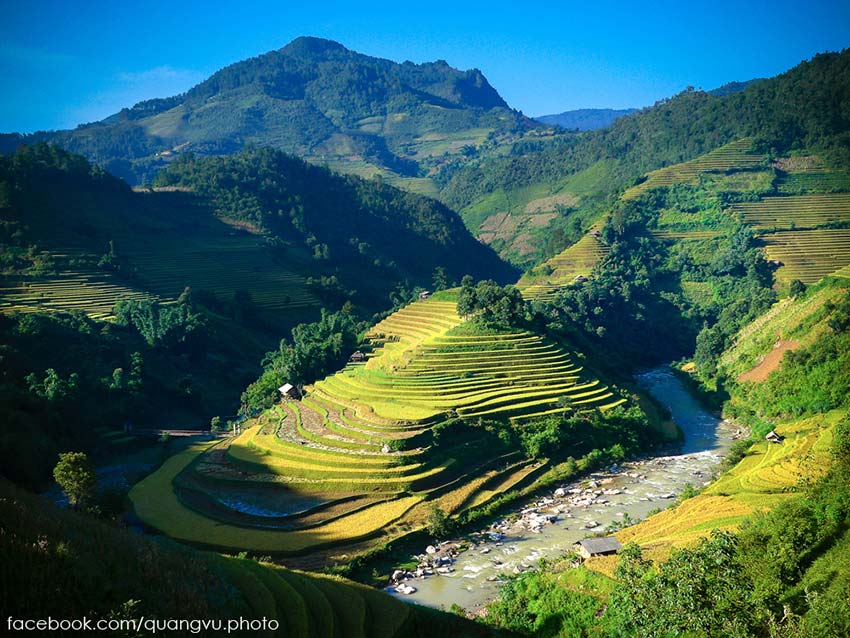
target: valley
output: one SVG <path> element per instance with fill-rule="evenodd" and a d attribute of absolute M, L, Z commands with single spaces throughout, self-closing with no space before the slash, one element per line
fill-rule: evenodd
<path fill-rule="evenodd" d="M 554 491 L 536 495 L 536 499 L 484 529 L 464 538 L 447 541 L 465 549 L 451 564 L 452 571 L 422 579 L 411 579 L 405 582 L 418 590 L 408 598 L 419 603 L 448 609 L 455 603 L 477 616 L 486 604 L 498 596 L 502 582 L 511 576 L 535 569 L 541 560 L 554 561 L 570 551 L 573 544 L 587 537 L 622 527 L 629 521 L 638 521 L 670 502 L 688 485 L 698 488 L 708 481 L 726 454 L 734 438 L 734 426 L 707 413 L 667 369 L 662 368 L 641 374 L 640 381 L 657 400 L 671 411 L 672 419 L 682 429 L 683 439 L 680 453 L 621 463 L 590 474 L 583 480 L 559 485 Z"/>
<path fill-rule="evenodd" d="M 582 109 L 534 119 L 511 107 L 480 70 L 368 56 L 326 38 L 300 36 L 283 47 L 221 68 L 181 94 L 146 100 L 76 129 L 0 134 L 0 601 L 7 615 L 275 619 L 268 636 L 504 636 L 840 638 L 847 635 L 850 582 L 850 284 L 850 50 L 818 54 L 773 77 L 682 91 L 643 109 Z M 609 548 L 599 554 L 574 544 L 591 539 Z"/>

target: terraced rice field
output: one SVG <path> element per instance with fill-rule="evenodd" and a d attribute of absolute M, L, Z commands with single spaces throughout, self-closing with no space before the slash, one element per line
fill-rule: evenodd
<path fill-rule="evenodd" d="M 186 287 L 214 292 L 221 299 L 231 300 L 236 291 L 247 291 L 260 310 L 291 315 L 293 320 L 312 314 L 321 304 L 309 289 L 303 276 L 293 270 L 309 257 L 292 252 L 282 253 L 268 245 L 263 236 L 229 224 L 190 193 L 139 193 L 139 210 L 117 210 L 114 215 L 95 214 L 83 224 L 67 224 L 58 214 L 33 220 L 33 234 L 44 238 L 44 249 L 62 261 L 95 262 L 111 242 L 122 265 L 133 274 L 128 278 L 114 276 L 110 273 L 89 268 L 24 282 L 12 281 L 19 290 L 3 290 L 3 307 L 11 309 L 16 306 L 25 311 L 34 306 L 49 310 L 77 309 L 99 318 L 108 317 L 117 299 L 147 296 L 165 301 L 175 300 Z M 97 227 L 97 238 L 88 229 Z M 29 289 L 20 289 L 25 282 Z"/>
<path fill-rule="evenodd" d="M 576 277 L 589 277 L 597 264 L 611 249 L 593 233 L 598 233 L 598 228 L 594 228 L 577 242 L 546 262 L 542 266 L 538 266 L 537 271 L 551 269 L 551 274 L 543 276 L 539 275 L 525 276 L 519 281 L 518 286 L 526 299 L 539 299 L 544 300 L 553 298 L 559 289 L 576 282 Z"/>
<path fill-rule="evenodd" d="M 833 273 L 832 272 L 833 276 L 845 278 L 850 278 L 850 264 L 846 265 Z"/>
<path fill-rule="evenodd" d="M 519 416 L 554 409 L 559 400 L 576 408 L 609 407 L 622 401 L 596 380 L 581 379 L 581 367 L 573 364 L 569 355 L 540 337 L 527 332 L 471 337 L 448 332 L 431 338 L 418 347 L 414 357 L 404 364 L 394 364 L 391 373 L 366 366 L 349 368 L 316 384 L 314 394 L 330 401 L 339 401 L 355 410 L 359 416 L 370 415 L 389 420 L 424 421 L 454 410 L 461 416 Z"/>
<path fill-rule="evenodd" d="M 741 215 L 744 222 L 760 230 L 778 230 L 811 229 L 833 224 L 850 222 L 850 193 L 820 194 L 800 195 L 781 197 L 766 197 L 756 202 L 743 202 L 732 205 L 729 211 Z"/>
<path fill-rule="evenodd" d="M 799 279 L 805 283 L 813 283 L 847 266 L 850 262 L 850 229 L 820 229 L 816 230 L 786 231 L 767 234 L 761 237 L 766 247 L 767 259 L 780 261 L 782 265 L 776 272 L 776 279 L 787 284 L 794 279 Z"/>
<path fill-rule="evenodd" d="M 790 194 L 834 192 L 839 191 L 850 191 L 850 174 L 838 171 L 813 170 L 815 171 L 783 174 L 776 181 L 777 190 L 781 193 Z"/>
<path fill-rule="evenodd" d="M 283 554 L 298 553 L 310 548 L 349 542 L 375 534 L 401 516 L 422 497 L 408 496 L 370 506 L 343 517 L 305 529 L 286 532 L 281 531 L 224 524 L 196 512 L 183 504 L 172 488 L 172 483 L 180 472 L 187 468 L 209 446 L 198 445 L 170 458 L 160 469 L 134 486 L 129 496 L 135 511 L 141 520 L 173 538 L 216 548 L 229 549 L 246 549 Z"/>
<path fill-rule="evenodd" d="M 726 145 L 690 161 L 673 165 L 648 173 L 645 180 L 627 190 L 621 198 L 625 200 L 634 198 L 645 192 L 654 188 L 676 184 L 698 184 L 702 173 L 719 173 L 737 169 L 755 168 L 765 162 L 765 156 L 751 152 L 752 140 L 744 139 Z"/>
<path fill-rule="evenodd" d="M 166 298 L 176 298 L 187 285 L 197 290 L 210 290 L 225 299 L 230 299 L 237 290 L 247 291 L 260 308 L 270 311 L 296 311 L 318 306 L 319 302 L 307 288 L 304 278 L 288 270 L 274 260 L 258 239 L 249 237 L 241 238 L 234 237 L 217 241 L 210 240 L 196 246 L 163 246 L 161 250 L 130 253 L 129 257 L 138 270 L 138 278 L 145 288 L 155 291 Z"/>
<path fill-rule="evenodd" d="M 654 515 L 642 522 L 618 532 L 616 536 L 623 543 L 635 541 L 658 557 L 663 558 L 671 548 L 692 545 L 715 529 L 734 529 L 748 516 L 755 511 L 770 509 L 792 496 L 794 491 L 800 489 L 799 481 L 802 477 L 816 476 L 823 471 L 829 460 L 829 448 L 832 438 L 832 429 L 845 412 L 839 410 L 828 413 L 785 423 L 775 430 L 787 438 L 779 444 L 762 441 L 753 445 L 744 459 L 724 476 L 701 493 L 677 506 Z"/>
<path fill-rule="evenodd" d="M 613 390 L 582 373 L 569 354 L 529 332 L 500 333 L 466 329 L 456 311 L 456 294 L 449 292 L 412 304 L 382 321 L 369 332 L 368 357 L 315 384 L 300 401 L 285 401 L 245 425 L 241 435 L 212 448 L 199 447 L 171 459 L 163 468 L 135 487 L 131 496 L 140 519 L 175 538 L 216 547 L 261 551 L 282 555 L 309 554 L 327 547 L 372 539 L 377 542 L 424 526 L 432 504 L 455 514 L 480 505 L 514 487 L 534 479 L 547 465 L 529 462 L 514 451 L 482 456 L 476 449 L 478 438 L 461 435 L 447 446 L 432 447 L 430 428 L 450 415 L 495 418 L 519 418 L 571 408 L 577 410 L 610 408 L 624 401 Z"/>
<path fill-rule="evenodd" d="M 698 241 L 715 238 L 724 234 L 724 230 L 689 230 L 685 231 L 663 230 L 654 230 L 650 233 L 658 239 L 664 241 Z"/>
<path fill-rule="evenodd" d="M 64 272 L 57 275 L 7 282 L 0 289 L 0 312 L 69 311 L 81 311 L 93 317 L 102 319 L 110 317 L 115 303 L 121 299 L 158 298 L 146 292 L 129 286 L 102 272 Z"/>

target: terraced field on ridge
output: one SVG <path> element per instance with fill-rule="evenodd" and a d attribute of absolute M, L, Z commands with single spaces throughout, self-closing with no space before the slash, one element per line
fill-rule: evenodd
<path fill-rule="evenodd" d="M 241 435 L 208 449 L 197 449 L 171 461 L 135 488 L 131 497 L 141 520 L 179 539 L 222 548 L 255 550 L 285 556 L 311 554 L 337 546 L 367 546 L 424 526 L 432 504 L 454 515 L 534 480 L 546 467 L 546 463 L 533 463 L 508 446 L 480 455 L 480 433 L 471 428 L 460 428 L 445 442 L 434 446 L 430 428 L 452 414 L 508 419 L 561 410 L 607 409 L 623 402 L 613 390 L 584 374 L 567 353 L 536 335 L 521 331 L 501 333 L 467 327 L 456 314 L 456 292 L 445 292 L 412 304 L 378 323 L 369 333 L 367 362 L 353 363 L 309 388 L 300 401 L 286 401 L 246 423 Z"/>
<path fill-rule="evenodd" d="M 850 193 L 824 193 L 820 194 L 798 195 L 782 197 L 767 197 L 755 202 L 742 202 L 731 205 L 730 211 L 741 215 L 744 222 L 760 230 L 784 230 L 816 228 L 831 224 L 850 222 Z"/>
<path fill-rule="evenodd" d="M 813 283 L 847 266 L 850 262 L 850 229 L 818 229 L 818 230 L 784 231 L 763 235 L 761 239 L 766 247 L 767 259 L 780 261 L 782 265 L 776 272 L 776 278 L 786 284 L 795 279 L 799 279 L 805 283 Z"/>
<path fill-rule="evenodd" d="M 377 368 L 377 360 L 371 361 L 372 366 L 350 367 L 317 383 L 313 389 L 315 396 L 351 407 L 360 416 L 372 415 L 380 419 L 417 422 L 435 418 L 452 410 L 461 416 L 521 416 L 557 408 L 559 402 L 580 409 L 598 407 L 607 408 L 622 402 L 596 380 L 582 380 L 580 366 L 575 365 L 568 354 L 538 336 L 525 332 L 470 337 L 448 331 L 423 341 L 409 361 L 394 363 L 390 371 Z"/>
<path fill-rule="evenodd" d="M 69 311 L 76 310 L 84 312 L 93 317 L 102 319 L 110 317 L 115 303 L 121 299 L 131 299 L 158 298 L 149 293 L 130 286 L 105 272 L 63 272 L 53 276 L 15 278 L 0 285 L 0 312 Z"/>
<path fill-rule="evenodd" d="M 753 512 L 770 509 L 792 496 L 799 488 L 799 480 L 804 477 L 815 477 L 826 468 L 830 457 L 829 450 L 835 425 L 846 414 L 842 409 L 778 425 L 776 431 L 786 437 L 780 445 L 764 441 L 755 443 L 741 462 L 698 495 L 614 534 L 622 543 L 637 542 L 649 557 L 656 560 L 664 560 L 673 548 L 693 545 L 701 538 L 708 536 L 712 529 L 735 529 Z M 591 558 L 585 565 L 611 575 L 617 562 L 616 557 Z"/>
<path fill-rule="evenodd" d="M 647 173 L 645 180 L 625 191 L 621 198 L 625 200 L 630 199 L 656 187 L 667 186 L 679 183 L 686 184 L 698 184 L 703 173 L 720 173 L 736 169 L 756 168 L 765 162 L 766 156 L 751 152 L 752 140 L 747 138 L 733 142 L 687 162 L 672 165 Z"/>
<path fill-rule="evenodd" d="M 526 299 L 552 299 L 560 288 L 575 283 L 577 277 L 589 277 L 591 273 L 600 260 L 609 252 L 610 248 L 597 237 L 599 227 L 594 227 L 574 244 L 534 269 L 532 273 L 521 278 L 517 286 L 521 291 Z M 541 274 L 550 270 L 550 274 Z"/>
<path fill-rule="evenodd" d="M 137 193 L 137 209 L 117 210 L 111 216 L 96 208 L 71 224 L 54 211 L 30 222 L 33 236 L 45 238 L 38 243 L 66 271 L 58 275 L 35 278 L 16 277 L 5 282 L 0 301 L 2 310 L 39 308 L 49 310 L 79 309 L 97 318 L 107 318 L 119 298 L 151 297 L 166 301 L 175 300 L 186 287 L 214 292 L 221 299 L 231 300 L 236 291 L 246 291 L 260 310 L 285 316 L 288 324 L 311 318 L 321 305 L 297 269 L 311 267 L 308 256 L 289 246 L 285 254 L 269 245 L 265 237 L 251 233 L 218 217 L 200 200 L 189 193 Z M 94 265 L 111 243 L 122 268 L 122 276 L 97 269 Z"/>

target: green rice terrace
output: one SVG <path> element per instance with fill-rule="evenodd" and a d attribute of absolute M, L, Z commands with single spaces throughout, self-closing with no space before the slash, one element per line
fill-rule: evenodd
<path fill-rule="evenodd" d="M 768 156 L 753 151 L 751 139 L 743 139 L 729 144 L 691 161 L 673 165 L 648 173 L 638 184 L 626 190 L 620 197 L 620 203 L 634 200 L 655 189 L 688 188 L 694 199 L 686 204 L 662 206 L 649 234 L 671 245 L 687 242 L 702 242 L 706 257 L 711 255 L 710 241 L 734 232 L 740 222 L 749 226 L 760 239 L 766 258 L 774 264 L 776 282 L 787 286 L 794 278 L 809 284 L 850 265 L 850 174 L 828 169 L 819 157 L 811 155 L 783 157 L 770 162 Z M 554 257 L 527 272 L 517 285 L 527 299 L 553 299 L 559 289 L 579 283 L 591 275 L 595 267 L 608 251 L 596 224 L 578 241 Z M 699 286 L 699 282 L 683 281 L 683 288 Z"/>
<path fill-rule="evenodd" d="M 595 226 L 577 242 L 526 274 L 517 284 L 526 299 L 539 299 L 544 300 L 553 298 L 559 289 L 589 277 L 600 260 L 611 250 L 602 240 Z"/>
<path fill-rule="evenodd" d="M 752 140 L 743 139 L 726 145 L 690 161 L 672 165 L 648 173 L 640 183 L 629 189 L 622 195 L 622 199 L 631 199 L 654 188 L 679 184 L 697 184 L 708 177 L 721 175 L 731 170 L 752 169 L 766 164 L 766 156 L 751 152 Z"/>
<path fill-rule="evenodd" d="M 132 215 L 133 211 L 110 218 L 98 210 L 87 213 L 87 218 L 65 225 L 52 214 L 27 220 L 28 231 L 45 238 L 42 254 L 53 266 L 53 272 L 42 274 L 13 273 L 4 278 L 0 292 L 0 307 L 3 311 L 80 310 L 95 318 L 108 318 L 116 302 L 121 299 L 151 298 L 164 302 L 174 301 L 187 286 L 211 292 L 221 299 L 231 299 L 237 290 L 246 292 L 259 310 L 299 319 L 317 310 L 320 302 L 309 289 L 303 276 L 292 271 L 292 254 L 285 258 L 268 244 L 265 237 L 211 214 L 200 200 L 189 193 L 175 192 L 133 193 L 144 213 Z M 115 272 L 97 266 L 102 254 L 93 253 L 95 249 L 112 250 L 117 267 Z M 91 236 L 95 226 L 100 236 L 110 238 L 99 243 Z"/>
<path fill-rule="evenodd" d="M 530 483 L 546 469 L 546 461 L 531 461 L 510 448 L 484 457 L 476 452 L 479 443 L 470 427 L 453 431 L 450 445 L 433 446 L 434 434 L 451 415 L 516 420 L 557 412 L 610 409 L 624 402 L 619 393 L 583 373 L 570 354 L 530 332 L 487 330 L 456 315 L 456 293 L 448 291 L 409 305 L 374 326 L 367 335 L 366 360 L 349 363 L 344 369 L 314 384 L 300 400 L 286 400 L 246 423 L 240 435 L 224 442 L 195 446 L 170 459 L 162 468 L 138 484 L 129 495 L 141 520 L 173 537 L 213 548 L 242 549 L 293 556 L 344 545 L 353 554 L 377 542 L 421 528 L 434 505 L 453 516 L 478 506 L 515 487 Z"/>

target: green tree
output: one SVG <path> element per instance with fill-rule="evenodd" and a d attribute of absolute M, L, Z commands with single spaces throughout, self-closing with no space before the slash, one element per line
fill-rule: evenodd
<path fill-rule="evenodd" d="M 714 530 L 709 539 L 703 539 L 696 547 L 674 551 L 669 559 L 656 567 L 643 558 L 639 546 L 628 544 L 620 553 L 620 563 L 615 574 L 621 585 L 612 593 L 609 616 L 617 636 L 642 637 L 677 636 L 736 637 L 743 638 L 752 635 L 756 624 L 750 599 L 750 588 L 736 558 L 737 540 L 735 534 Z"/>
<path fill-rule="evenodd" d="M 436 504 L 432 504 L 429 510 L 426 520 L 426 528 L 430 535 L 437 539 L 443 539 L 452 533 L 453 526 L 452 521 L 446 512 L 440 508 Z"/>
<path fill-rule="evenodd" d="M 128 389 L 132 392 L 140 392 L 143 384 L 144 368 L 144 362 L 142 354 L 139 352 L 134 352 L 131 354 L 130 371 L 127 382 Z"/>
<path fill-rule="evenodd" d="M 445 268 L 441 266 L 437 266 L 434 270 L 432 278 L 432 286 L 434 291 L 439 291 L 447 289 L 449 286 L 449 280 L 447 272 Z"/>
<path fill-rule="evenodd" d="M 105 384 L 109 390 L 120 390 L 125 387 L 124 369 L 119 367 L 114 369 L 110 378 L 105 379 Z"/>
<path fill-rule="evenodd" d="M 52 368 L 48 368 L 45 372 L 45 376 L 42 380 L 34 373 L 29 374 L 26 379 L 30 392 L 52 403 L 57 403 L 72 397 L 77 388 L 79 378 L 77 373 L 71 373 L 67 379 L 62 379 L 60 375 Z"/>
<path fill-rule="evenodd" d="M 789 293 L 792 297 L 796 297 L 806 292 L 806 287 L 805 283 L 798 279 L 795 279 L 791 281 L 789 289 Z"/>
<path fill-rule="evenodd" d="M 59 454 L 59 460 L 53 471 L 53 476 L 58 485 L 63 489 L 72 507 L 83 505 L 90 501 L 94 495 L 96 486 L 96 476 L 87 454 L 80 452 L 67 452 Z"/>

